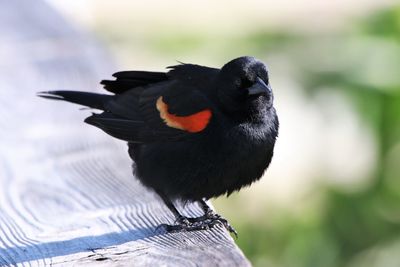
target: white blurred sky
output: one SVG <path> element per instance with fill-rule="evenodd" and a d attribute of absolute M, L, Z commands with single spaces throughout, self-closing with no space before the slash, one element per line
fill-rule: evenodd
<path fill-rule="evenodd" d="M 353 184 L 365 184 L 365 180 L 374 168 L 375 156 L 374 138 L 366 126 L 360 122 L 347 99 L 328 90 L 322 90 L 314 102 L 306 98 L 295 83 L 288 78 L 288 73 L 274 73 L 272 77 L 276 96 L 276 104 L 281 124 L 280 134 L 272 164 L 264 178 L 259 182 L 241 193 L 243 197 L 248 199 L 248 206 L 256 205 L 260 199 L 267 199 L 276 203 L 289 204 L 296 197 L 300 198 L 312 191 L 318 183 L 334 183 L 351 189 Z M 132 23 L 142 25 L 143 31 L 160 27 L 178 27 L 200 31 L 212 31 L 248 29 L 254 26 L 302 28 L 302 30 L 319 31 L 333 30 L 345 26 L 347 22 L 378 8 L 391 5 L 397 1 L 385 0 L 321 1 L 317 0 L 279 1 L 263 1 L 259 0 L 241 1 L 214 1 L 210 0 L 196 1 L 167 1 L 159 0 L 137 1 L 83 0 L 78 1 L 56 0 L 47 0 L 68 17 L 90 30 L 98 25 Z M 156 65 L 143 60 L 137 60 L 144 65 L 128 67 L 132 68 L 143 68 Z M 112 52 L 118 55 L 118 50 Z"/>
<path fill-rule="evenodd" d="M 219 29 L 224 27 L 236 29 L 241 26 L 251 26 L 256 22 L 262 25 L 297 27 L 307 26 L 307 29 L 314 30 L 339 25 L 346 22 L 347 18 L 353 18 L 380 7 L 393 5 L 397 0 L 339 0 L 331 1 L 309 0 L 284 0 L 278 1 L 266 0 L 250 0 L 246 1 L 228 0 L 215 1 L 211 0 L 194 1 L 182 0 L 149 0 L 143 1 L 121 0 L 112 1 L 106 0 L 81 0 L 77 1 L 61 0 L 47 0 L 67 14 L 86 24 L 94 24 L 101 20 L 125 21 L 127 16 L 133 21 L 150 24 L 161 22 L 163 26 L 195 27 L 210 30 L 210 27 L 203 27 L 212 25 Z"/>

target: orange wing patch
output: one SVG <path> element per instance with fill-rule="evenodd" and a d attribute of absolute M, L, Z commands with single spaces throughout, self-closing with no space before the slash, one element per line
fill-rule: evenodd
<path fill-rule="evenodd" d="M 205 109 L 201 111 L 191 115 L 185 116 L 179 116 L 172 114 L 168 112 L 168 106 L 163 100 L 162 95 L 157 99 L 156 106 L 157 110 L 160 112 L 160 116 L 166 124 L 170 127 L 178 129 L 187 131 L 193 133 L 199 132 L 205 129 L 209 122 L 212 114 L 210 109 Z"/>

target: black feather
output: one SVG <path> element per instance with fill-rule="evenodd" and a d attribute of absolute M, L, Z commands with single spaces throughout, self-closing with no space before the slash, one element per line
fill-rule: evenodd
<path fill-rule="evenodd" d="M 129 153 L 134 162 L 136 177 L 146 186 L 156 191 L 178 218 L 183 218 L 173 207 L 171 200 L 197 201 L 231 193 L 249 185 L 260 178 L 271 162 L 279 125 L 277 116 L 273 104 L 273 95 L 269 85 L 269 77 L 267 67 L 260 61 L 251 57 L 240 57 L 229 62 L 220 69 L 211 68 L 192 64 L 183 64 L 171 67 L 169 72 L 126 71 L 114 73 L 115 81 L 105 80 L 101 82 L 107 90 L 116 94 L 112 96 L 92 93 L 65 91 L 54 91 L 39 93 L 44 98 L 68 101 L 90 107 L 105 110 L 100 114 L 93 114 L 84 121 L 95 126 L 112 136 L 127 141 L 129 145 Z M 196 223 L 195 229 L 199 229 L 198 225 L 212 226 L 215 221 L 211 218 L 212 214 L 204 210 L 205 214 Z M 220 216 L 216 217 L 229 231 L 233 229 Z M 193 131 L 191 127 L 199 125 L 202 129 Z M 186 224 L 183 229 L 193 229 Z M 175 225 L 171 229 L 179 229 L 179 225 Z M 205 110 L 209 112 L 198 113 Z"/>
<path fill-rule="evenodd" d="M 136 121 L 119 117 L 107 112 L 99 114 L 94 114 L 85 119 L 85 122 L 89 124 L 97 127 L 101 129 L 108 134 L 116 138 L 127 141 L 134 142 L 142 142 L 140 135 L 141 129 L 144 125 L 144 121 Z"/>
<path fill-rule="evenodd" d="M 73 91 L 49 91 L 45 92 L 39 92 L 37 95 L 44 98 L 58 100 L 62 100 L 85 106 L 92 108 L 103 110 L 107 102 L 111 100 L 112 96 L 110 95 L 100 94 L 87 92 Z"/>
<path fill-rule="evenodd" d="M 110 92 L 117 94 L 120 94 L 130 89 L 148 85 L 159 82 L 167 80 L 167 76 L 166 73 L 160 72 L 135 71 L 134 71 L 123 71 L 112 74 L 114 75 L 112 76 L 117 78 L 113 81 L 111 80 L 104 80 L 100 82 L 103 84 L 105 89 Z"/>
<path fill-rule="evenodd" d="M 114 81 L 110 80 L 103 80 L 99 83 L 103 85 L 104 85 L 104 89 L 106 89 L 106 90 L 114 93 L 117 94 L 121 93 L 130 89 L 148 84 L 148 82 L 141 80 L 132 80 L 134 79 L 124 80 L 119 79 Z"/>
<path fill-rule="evenodd" d="M 162 72 L 158 72 L 140 71 L 120 71 L 122 72 L 117 72 L 112 75 L 112 76 L 117 78 L 120 79 L 134 79 L 150 81 L 156 82 L 168 79 L 166 73 Z"/>

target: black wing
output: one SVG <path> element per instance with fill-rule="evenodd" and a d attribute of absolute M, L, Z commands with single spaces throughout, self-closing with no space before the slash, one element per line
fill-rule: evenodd
<path fill-rule="evenodd" d="M 139 87 L 143 87 L 168 80 L 178 80 L 196 86 L 196 83 L 211 82 L 219 70 L 217 69 L 198 65 L 181 63 L 182 64 L 166 67 L 170 69 L 167 73 L 163 72 L 137 71 L 123 71 L 114 73 L 112 76 L 116 78 L 115 80 L 103 80 L 100 82 L 106 90 L 115 94 L 120 94 L 128 90 Z"/>
<path fill-rule="evenodd" d="M 85 120 L 88 124 L 96 126 L 112 136 L 126 141 L 139 143 L 169 140 L 175 140 L 204 133 L 213 117 L 213 109 L 211 103 L 201 89 L 212 87 L 211 81 L 217 70 L 196 65 L 185 64 L 174 67 L 168 74 L 159 72 L 129 71 L 115 73 L 116 81 L 102 81 L 106 89 L 117 95 L 104 95 L 84 92 L 58 91 L 44 92 L 40 96 L 48 98 L 67 101 L 103 110 L 102 114 L 94 114 Z"/>
<path fill-rule="evenodd" d="M 173 81 L 168 81 L 143 88 L 131 89 L 113 97 L 114 98 L 105 105 L 105 112 L 101 114 L 95 114 L 85 120 L 88 123 L 97 126 L 109 134 L 117 138 L 132 142 L 148 142 L 168 140 L 175 140 L 196 134 L 201 134 L 207 127 L 212 117 L 212 106 L 205 96 L 197 90 L 192 90 L 179 84 L 179 82 Z M 179 110 L 183 112 L 173 112 Z"/>

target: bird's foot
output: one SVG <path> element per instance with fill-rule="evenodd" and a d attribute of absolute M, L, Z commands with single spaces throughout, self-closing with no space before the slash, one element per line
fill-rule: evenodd
<path fill-rule="evenodd" d="M 193 223 L 188 220 L 193 218 L 189 218 L 183 217 L 182 218 L 178 218 L 178 219 L 174 225 L 162 224 L 158 227 L 160 227 L 164 228 L 167 232 L 175 232 L 188 231 L 207 230 L 211 228 L 197 223 Z"/>
<path fill-rule="evenodd" d="M 237 239 L 237 234 L 236 230 L 232 227 L 226 219 L 217 214 L 213 212 L 209 212 L 202 216 L 193 218 L 181 216 L 176 220 L 176 224 L 172 225 L 163 224 L 159 226 L 162 227 L 168 232 L 192 231 L 203 230 L 208 230 L 212 228 L 217 225 L 221 225 L 225 227 L 229 232 L 234 234 Z"/>
<path fill-rule="evenodd" d="M 216 225 L 219 224 L 225 227 L 225 229 L 234 234 L 237 239 L 238 235 L 236 231 L 229 223 L 226 219 L 211 210 L 210 210 L 204 215 L 199 217 L 193 218 L 186 218 L 188 219 L 190 223 L 203 225 L 209 228 L 211 228 Z"/>

